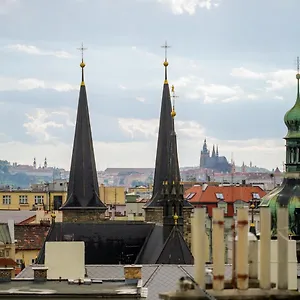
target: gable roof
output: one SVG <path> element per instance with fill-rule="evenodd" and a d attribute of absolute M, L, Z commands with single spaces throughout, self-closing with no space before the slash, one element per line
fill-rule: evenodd
<path fill-rule="evenodd" d="M 253 193 L 258 194 L 261 198 L 267 194 L 261 187 L 257 186 L 246 186 L 242 185 L 238 186 L 230 186 L 202 185 L 202 186 L 198 185 L 190 188 L 186 190 L 184 196 L 189 202 L 193 204 L 198 203 L 217 203 L 221 200 L 225 201 L 227 203 L 232 203 L 238 200 L 241 200 L 245 202 L 248 202 L 253 199 Z M 217 198 L 216 194 L 223 194 L 223 199 L 220 199 Z"/>
<path fill-rule="evenodd" d="M 43 225 L 37 224 L 27 224 L 23 225 L 15 225 L 15 231 L 16 249 L 19 250 L 40 250 L 43 246 L 46 238 L 50 229 L 50 226 Z"/>
<path fill-rule="evenodd" d="M 156 264 L 193 264 L 194 259 L 193 258 L 192 254 L 185 241 L 180 231 L 177 226 L 174 226 L 162 249 L 162 250 L 156 262 Z"/>
<path fill-rule="evenodd" d="M 116 264 L 123 263 L 130 264 L 134 263 L 147 238 L 150 234 L 155 226 L 155 224 L 135 221 L 107 221 L 105 222 L 96 224 L 88 223 L 57 223 L 53 224 L 49 232 L 45 241 L 67 241 L 65 240 L 81 241 L 85 241 L 85 262 L 87 265 L 92 264 Z M 37 261 L 38 265 L 44 263 L 44 254 L 45 246 L 43 246 L 38 256 Z"/>

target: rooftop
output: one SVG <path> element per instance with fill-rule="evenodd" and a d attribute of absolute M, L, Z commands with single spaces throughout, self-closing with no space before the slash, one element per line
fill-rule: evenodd
<path fill-rule="evenodd" d="M 32 280 L 24 280 L 16 279 L 9 282 L 4 282 L 0 284 L 1 289 L 0 292 L 0 298 L 12 297 L 16 298 L 18 294 L 22 300 L 25 295 L 27 296 L 32 295 L 32 297 L 46 298 L 49 299 L 49 297 L 54 298 L 82 297 L 83 298 L 87 297 L 90 298 L 94 296 L 96 298 L 112 298 L 123 299 L 140 298 L 140 292 L 136 285 L 125 285 L 125 281 L 89 281 L 84 284 L 69 283 L 68 281 L 56 281 L 36 282 Z"/>

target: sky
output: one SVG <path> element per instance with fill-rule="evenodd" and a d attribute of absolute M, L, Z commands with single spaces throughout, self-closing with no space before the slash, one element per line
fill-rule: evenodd
<path fill-rule="evenodd" d="M 109 167 L 154 167 L 164 72 L 164 49 L 160 47 L 167 41 L 171 47 L 168 51 L 168 82 L 176 87 L 176 126 L 180 166 L 199 166 L 200 152 L 205 137 L 211 150 L 214 143 L 219 146 L 219 154 L 233 159 L 237 165 L 252 163 L 261 167 L 282 169 L 285 157 L 284 138 L 287 130 L 283 120 L 285 112 L 293 106 L 296 98 L 296 59 L 299 54 L 299 32 L 297 27 L 299 0 L 102 0 L 0 0 L 0 159 L 31 165 L 35 156 L 39 165 L 47 157 L 49 165 L 69 169 L 71 157 L 79 87 L 81 80 L 80 60 L 82 55 L 78 49 L 84 42 L 85 75 L 97 167 L 99 171 Z"/>

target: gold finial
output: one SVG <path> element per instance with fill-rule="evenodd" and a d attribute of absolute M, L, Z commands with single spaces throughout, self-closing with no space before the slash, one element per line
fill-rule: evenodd
<path fill-rule="evenodd" d="M 179 218 L 176 212 L 173 217 L 175 225 L 177 225 L 178 221 L 178 217 Z"/>
<path fill-rule="evenodd" d="M 172 95 L 171 97 L 173 98 L 173 102 L 171 114 L 171 115 L 173 119 L 176 115 L 175 106 L 175 98 L 179 97 L 175 95 L 175 89 L 173 84 L 171 88 Z"/>
<path fill-rule="evenodd" d="M 84 70 L 85 64 L 83 58 L 83 54 L 85 50 L 86 50 L 88 49 L 83 47 L 83 42 L 80 48 L 76 48 L 81 51 L 82 60 L 80 64 L 80 66 L 82 69 L 82 80 L 81 85 L 83 86 L 85 85 L 84 80 Z"/>
<path fill-rule="evenodd" d="M 167 73 L 168 62 L 167 59 L 167 49 L 171 47 L 167 44 L 167 41 L 165 41 L 165 45 L 161 46 L 161 47 L 165 49 L 165 59 L 163 64 L 165 68 L 165 77 L 164 84 L 168 84 Z"/>

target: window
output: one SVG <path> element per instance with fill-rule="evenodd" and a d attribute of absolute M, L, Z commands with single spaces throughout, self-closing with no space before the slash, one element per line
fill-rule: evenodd
<path fill-rule="evenodd" d="M 248 207 L 248 203 L 245 202 L 241 200 L 238 200 L 234 202 L 234 211 L 235 215 L 237 213 L 237 209 L 241 208 Z"/>
<path fill-rule="evenodd" d="M 2 196 L 3 198 L 3 204 L 6 205 L 10 205 L 11 203 L 11 195 L 4 195 Z"/>
<path fill-rule="evenodd" d="M 5 257 L 5 251 L 4 250 L 0 250 L 0 257 Z"/>
<path fill-rule="evenodd" d="M 44 196 L 42 195 L 35 195 L 34 197 L 36 206 L 38 204 L 43 204 L 44 198 Z"/>
<path fill-rule="evenodd" d="M 19 204 L 28 204 L 28 199 L 27 195 L 19 195 Z"/>
<path fill-rule="evenodd" d="M 218 208 L 219 208 L 223 209 L 225 214 L 227 214 L 227 203 L 223 201 L 219 201 L 221 202 L 218 202 Z"/>
<path fill-rule="evenodd" d="M 257 193 L 252 193 L 253 200 L 254 199 L 260 199 L 260 195 Z"/>
<path fill-rule="evenodd" d="M 7 257 L 11 256 L 8 254 L 10 254 L 9 250 L 6 250 L 5 253 L 6 257 Z"/>
<path fill-rule="evenodd" d="M 190 193 L 186 196 L 186 200 L 188 200 L 192 199 L 195 194 L 196 193 Z"/>
<path fill-rule="evenodd" d="M 216 193 L 216 196 L 218 200 L 224 200 L 224 196 L 223 193 Z"/>

